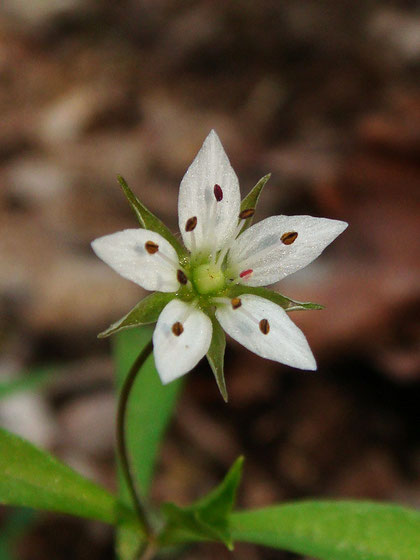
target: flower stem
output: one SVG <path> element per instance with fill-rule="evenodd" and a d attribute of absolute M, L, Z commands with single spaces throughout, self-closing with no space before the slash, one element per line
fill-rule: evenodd
<path fill-rule="evenodd" d="M 119 398 L 117 417 L 116 436 L 118 456 L 120 460 L 121 469 L 131 496 L 137 516 L 146 534 L 146 537 L 150 540 L 153 535 L 153 530 L 148 518 L 147 513 L 135 485 L 134 478 L 131 471 L 126 442 L 126 423 L 127 407 L 131 390 L 138 375 L 143 365 L 151 353 L 153 348 L 153 344 L 151 340 L 140 353 L 131 367 L 122 387 Z"/>

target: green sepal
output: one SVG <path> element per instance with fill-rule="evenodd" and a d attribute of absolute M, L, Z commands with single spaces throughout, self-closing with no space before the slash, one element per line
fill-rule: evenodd
<path fill-rule="evenodd" d="M 187 507 L 180 507 L 172 503 L 162 505 L 162 512 L 168 523 L 158 538 L 159 543 L 163 546 L 204 540 L 219 541 L 225 544 L 229 550 L 233 550 L 233 541 L 231 535 L 229 520 L 236 498 L 237 489 L 241 479 L 243 463 L 243 457 L 239 457 L 232 466 L 222 482 L 213 490 L 202 499 Z"/>
<path fill-rule="evenodd" d="M 144 228 L 158 233 L 168 241 L 173 247 L 177 253 L 181 263 L 184 265 L 188 256 L 188 253 L 186 249 L 172 233 L 166 225 L 143 205 L 137 197 L 132 191 L 123 177 L 117 174 L 117 179 L 122 189 L 142 228 Z"/>
<path fill-rule="evenodd" d="M 176 292 L 154 292 L 143 299 L 123 317 L 111 325 L 105 330 L 98 334 L 98 338 L 104 338 L 122 330 L 156 322 L 161 312 L 166 305 L 176 297 Z"/>
<path fill-rule="evenodd" d="M 275 303 L 287 311 L 306 310 L 319 310 L 324 308 L 324 306 L 320 304 L 309 302 L 299 302 L 281 294 L 262 287 L 254 287 L 242 285 L 236 285 L 227 290 L 226 295 L 231 298 L 238 297 L 244 294 L 250 294 L 262 297 Z"/>
<path fill-rule="evenodd" d="M 242 200 L 240 209 L 241 211 L 249 209 L 255 209 L 257 205 L 260 195 L 265 185 L 271 177 L 271 172 L 260 179 L 257 183 L 251 190 L 247 196 Z M 244 225 L 241 231 L 241 233 L 251 225 L 253 220 L 253 216 L 243 221 Z"/>
<path fill-rule="evenodd" d="M 207 358 L 210 366 L 214 374 L 220 392 L 225 402 L 228 402 L 228 397 L 224 374 L 224 356 L 226 344 L 226 339 L 224 331 L 215 317 L 213 313 L 210 317 L 213 327 L 211 344 L 207 353 Z"/>

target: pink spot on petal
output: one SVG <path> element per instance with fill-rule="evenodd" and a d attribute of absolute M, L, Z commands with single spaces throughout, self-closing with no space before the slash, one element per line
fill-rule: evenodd
<path fill-rule="evenodd" d="M 216 199 L 217 202 L 220 202 L 223 198 L 223 192 L 220 186 L 221 185 L 215 184 L 214 187 L 214 195 Z"/>
<path fill-rule="evenodd" d="M 253 269 L 249 269 L 242 271 L 239 275 L 240 278 L 244 278 L 249 276 L 253 273 Z"/>

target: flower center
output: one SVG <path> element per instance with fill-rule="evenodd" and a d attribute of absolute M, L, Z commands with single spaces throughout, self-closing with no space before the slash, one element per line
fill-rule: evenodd
<path fill-rule="evenodd" d="M 209 294 L 218 292 L 225 286 L 225 276 L 221 269 L 213 263 L 206 263 L 198 266 L 193 270 L 192 276 L 193 282 L 198 293 L 203 294 Z"/>

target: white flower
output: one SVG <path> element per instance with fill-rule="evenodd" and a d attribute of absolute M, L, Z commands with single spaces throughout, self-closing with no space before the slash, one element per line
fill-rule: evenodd
<path fill-rule="evenodd" d="M 130 229 L 96 239 L 92 244 L 95 253 L 118 273 L 148 290 L 157 291 L 161 294 L 147 305 L 142 302 L 122 320 L 112 326 L 105 334 L 156 319 L 152 309 L 158 309 L 157 323 L 153 337 L 155 363 L 163 384 L 167 383 L 187 373 L 207 354 L 220 387 L 225 396 L 223 373 L 224 338 L 220 325 L 229 335 L 259 356 L 305 370 L 316 370 L 316 362 L 304 335 L 288 316 L 284 308 L 291 309 L 311 307 L 311 304 L 299 304 L 263 288 L 302 268 L 314 260 L 348 226 L 345 222 L 308 216 L 273 216 L 249 227 L 260 191 L 267 178 L 241 205 L 238 180 L 216 133 L 212 130 L 181 182 L 178 207 L 180 232 L 187 251 L 179 248 L 179 244 L 155 217 L 157 226 L 151 229 Z M 135 196 L 126 188 L 132 206 Z"/>

